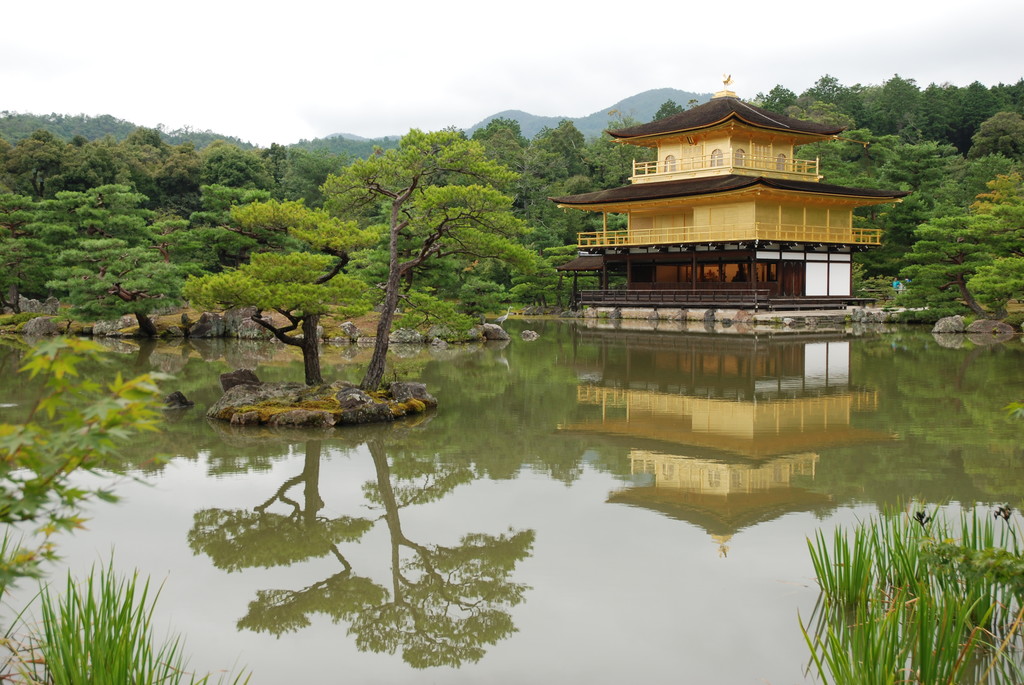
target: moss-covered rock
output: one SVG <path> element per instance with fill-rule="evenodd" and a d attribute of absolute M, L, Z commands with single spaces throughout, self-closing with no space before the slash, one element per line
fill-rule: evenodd
<path fill-rule="evenodd" d="M 437 405 L 437 400 L 427 393 L 424 384 L 408 383 L 395 384 L 399 397 L 395 397 L 392 390 L 372 393 L 364 393 L 350 383 L 340 382 L 311 387 L 296 383 L 268 383 L 237 385 L 228 389 L 218 401 L 208 409 L 207 416 L 212 419 L 229 422 L 235 425 L 265 425 L 283 427 L 324 427 L 392 421 L 398 417 L 421 413 Z"/>

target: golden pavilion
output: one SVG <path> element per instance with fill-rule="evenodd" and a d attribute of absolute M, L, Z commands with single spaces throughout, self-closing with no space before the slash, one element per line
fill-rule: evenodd
<path fill-rule="evenodd" d="M 657 121 L 607 132 L 618 142 L 657 150 L 655 161 L 634 161 L 629 185 L 585 194 L 550 198 L 563 208 L 603 213 L 603 230 L 578 234 L 579 258 L 561 267 L 562 271 L 597 272 L 600 289 L 578 292 L 577 303 L 590 306 L 705 307 L 756 308 L 843 307 L 857 300 L 852 295 L 852 261 L 854 252 L 881 244 L 881 230 L 855 227 L 855 208 L 899 201 L 907 192 L 847 187 L 822 183 L 818 160 L 797 157 L 799 145 L 836 139 L 844 128 L 788 117 L 748 104 L 726 88 L 704 104 Z M 609 275 L 625 276 L 625 288 L 609 289 Z M 609 224 L 609 215 L 624 215 L 625 227 L 620 221 Z"/>

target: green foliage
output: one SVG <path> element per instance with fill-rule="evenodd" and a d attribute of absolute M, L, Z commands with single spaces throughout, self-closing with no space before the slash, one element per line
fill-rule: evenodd
<path fill-rule="evenodd" d="M 909 306 L 925 306 L 945 308 L 954 307 L 959 303 L 961 307 L 969 307 L 979 315 L 984 314 L 967 289 L 967 281 L 979 267 L 988 264 L 991 259 L 991 252 L 986 243 L 987 233 L 972 217 L 962 216 L 936 219 L 920 226 L 916 233 L 918 240 L 915 244 L 911 257 L 914 263 L 906 268 L 905 273 L 911 277 L 914 286 L 905 294 Z"/>
<path fill-rule="evenodd" d="M 347 158 L 364 158 L 375 154 L 376 150 L 386 150 L 395 148 L 398 144 L 398 137 L 392 136 L 373 139 L 363 139 L 347 138 L 343 135 L 333 135 L 309 140 L 303 139 L 293 145 L 293 149 L 319 154 L 325 154 Z"/>
<path fill-rule="evenodd" d="M 1005 312 L 1007 304 L 1012 300 L 1024 299 L 1024 257 L 1004 257 L 996 259 L 992 264 L 978 267 L 974 275 L 968 279 L 967 286 L 981 304 L 998 315 Z"/>
<path fill-rule="evenodd" d="M 566 306 L 570 296 L 570 280 L 563 277 L 555 268 L 573 259 L 578 255 L 575 246 L 562 247 L 545 249 L 536 267 L 529 272 L 516 274 L 513 280 L 514 285 L 510 292 L 515 301 L 534 304 L 544 307 L 551 306 Z"/>
<path fill-rule="evenodd" d="M 189 238 L 205 247 L 206 257 L 202 264 L 210 271 L 226 266 L 237 266 L 246 261 L 251 252 L 284 247 L 289 239 L 280 232 L 244 229 L 234 224 L 232 216 L 233 207 L 270 200 L 271 194 L 263 190 L 236 188 L 216 184 L 202 186 L 198 210 L 190 215 Z"/>
<path fill-rule="evenodd" d="M 1024 419 L 1024 402 L 1012 402 L 1003 409 L 1012 417 L 1020 419 Z"/>
<path fill-rule="evenodd" d="M 78 381 L 79 367 L 102 349 L 99 345 L 83 340 L 57 338 L 38 345 L 28 357 L 22 369 L 30 379 L 41 379 L 45 389 L 22 424 L 0 424 L 0 522 L 11 524 L 25 522 L 37 525 L 44 538 L 34 549 L 21 549 L 0 560 L 0 582 L 5 584 L 20 576 L 37 574 L 40 561 L 55 558 L 55 547 L 51 539 L 54 533 L 71 530 L 81 525 L 80 507 L 84 502 L 94 498 L 112 500 L 114 494 L 106 487 L 86 488 L 70 483 L 75 471 L 102 472 L 120 452 L 120 444 L 137 432 L 154 430 L 159 416 L 154 406 L 158 396 L 155 375 L 149 374 L 126 380 L 119 376 L 105 386 L 92 381 Z"/>
<path fill-rule="evenodd" d="M 62 191 L 44 207 L 47 243 L 61 245 L 61 254 L 46 286 L 62 293 L 67 302 L 73 304 L 75 316 L 91 320 L 99 318 L 111 319 L 133 313 L 148 335 L 155 335 L 155 329 L 146 317 L 156 309 L 177 304 L 182 278 L 195 268 L 192 264 L 171 262 L 166 246 L 163 254 L 158 248 L 157 230 L 149 222 L 153 213 L 140 207 L 142 196 L 121 185 L 108 185 L 81 192 Z"/>
<path fill-rule="evenodd" d="M 999 112 L 981 124 L 977 132 L 973 136 L 969 156 L 973 158 L 994 154 L 998 154 L 1011 159 L 1019 160 L 1024 159 L 1024 118 L 1018 112 Z"/>
<path fill-rule="evenodd" d="M 4 315 L 0 315 L 0 328 L 17 329 L 19 325 L 39 316 L 43 316 L 45 315 L 33 312 L 21 312 L 23 313 Z"/>
<path fill-rule="evenodd" d="M 206 185 L 222 185 L 234 188 L 263 189 L 268 191 L 273 185 L 273 177 L 264 159 L 257 153 L 240 149 L 233 145 L 219 141 L 206 148 L 202 155 L 203 166 L 200 175 L 200 182 Z"/>
<path fill-rule="evenodd" d="M 910 258 L 914 263 L 904 271 L 913 279 L 913 287 L 906 295 L 907 304 L 947 310 L 965 306 L 977 315 L 1003 317 L 1006 302 L 1021 295 L 1022 278 L 1020 262 L 1024 212 L 1024 188 L 1019 174 L 998 177 L 989 183 L 990 192 L 981 194 L 972 214 L 936 218 L 919 226 L 915 234 L 916 238 Z M 993 310 L 987 312 L 984 305 Z M 977 296 L 982 293 L 983 301 Z"/>
<path fill-rule="evenodd" d="M 1023 563 L 1009 508 L 998 508 L 995 519 L 978 510 L 962 514 L 956 525 L 937 510 L 916 506 L 905 512 L 889 511 L 856 526 L 851 533 L 837 527 L 831 542 L 819 531 L 809 548 L 824 601 L 817 611 L 817 625 L 809 628 L 800 623 L 820 677 L 825 683 L 927 683 L 986 682 L 989 674 L 1021 673 L 1023 642 L 1020 626 L 1024 585 L 1019 578 Z"/>
<path fill-rule="evenodd" d="M 348 251 L 368 244 L 374 235 L 372 230 L 359 230 L 354 223 L 337 220 L 322 210 L 306 208 L 301 202 L 279 202 L 271 200 L 230 208 L 234 224 L 251 235 L 271 236 L 276 241 L 293 241 L 306 247 L 310 252 L 260 252 L 252 254 L 248 262 L 237 268 L 189 279 L 184 285 L 184 295 L 197 307 L 255 307 L 257 312 L 253 320 L 267 329 L 282 343 L 301 347 L 305 364 L 305 382 L 310 385 L 322 384 L 319 362 L 319 349 L 316 336 L 320 316 L 332 311 L 342 317 L 363 314 L 369 306 L 363 299 L 366 283 L 342 271 L 349 261 Z M 276 324 L 262 316 L 262 311 L 276 311 L 286 319 L 286 324 Z M 301 337 L 291 333 L 300 327 L 303 331 Z"/>
<path fill-rule="evenodd" d="M 84 583 L 77 582 L 69 572 L 62 597 L 48 588 L 41 593 L 42 630 L 34 636 L 34 649 L 30 659 L 21 654 L 20 668 L 30 672 L 35 681 L 61 685 L 77 685 L 83 683 L 111 684 L 132 683 L 137 685 L 204 684 L 211 682 L 210 675 L 199 677 L 188 672 L 181 637 L 170 636 L 161 642 L 157 641 L 153 624 L 153 616 L 159 592 L 152 592 L 149 581 L 140 582 L 137 573 L 128 578 L 118 577 L 112 563 L 105 569 L 92 569 Z M 230 682 L 243 684 L 250 679 L 246 674 L 239 674 Z"/>
<path fill-rule="evenodd" d="M 862 125 L 881 135 L 899 135 L 904 138 L 917 137 L 910 132 L 915 131 L 920 109 L 920 90 L 914 79 L 905 79 L 895 74 L 879 88 L 871 90 L 865 99 L 867 100 Z"/>
<path fill-rule="evenodd" d="M 103 295 L 105 316 L 137 309 L 143 292 L 164 293 L 160 306 L 173 303 L 175 286 L 186 274 L 241 266 L 255 252 L 304 250 L 300 241 L 276 227 L 249 225 L 231 207 L 264 200 L 303 201 L 308 209 L 324 206 L 327 179 L 344 177 L 352 160 L 371 165 L 408 158 L 409 139 L 354 140 L 339 136 L 255 150 L 241 141 L 205 132 L 140 128 L 111 117 L 32 116 L 4 112 L 0 114 L 0 201 L 12 207 L 0 214 L 0 298 L 14 301 L 16 293 L 45 298 L 48 281 L 67 290 L 82 290 L 80 304 Z M 1020 114 L 1024 109 L 1024 82 L 986 87 L 977 82 L 965 87 L 931 84 L 924 88 L 896 74 L 878 85 L 846 85 L 826 73 L 800 95 L 780 85 L 755 100 L 769 110 L 848 127 L 839 141 L 802 146 L 803 157 L 819 157 L 827 182 L 865 188 L 900 188 L 913 191 L 902 203 L 857 209 L 856 225 L 883 229 L 883 245 L 860 256 L 867 277 L 899 274 L 918 257 L 911 255 L 919 225 L 968 213 L 968 206 L 994 176 L 1021 172 Z M 599 213 L 560 211 L 549 198 L 627 185 L 633 160 L 648 161 L 654 151 L 616 144 L 600 131 L 674 113 L 705 97 L 666 88 L 643 93 L 580 120 L 530 116 L 516 111 L 505 112 L 472 131 L 472 142 L 482 145 L 486 158 L 516 172 L 480 183 L 512 199 L 506 212 L 525 225 L 503 237 L 535 253 L 575 244 L 577 233 L 601 228 Z M 108 185 L 125 186 L 137 196 L 136 208 L 158 212 L 146 219 L 150 238 L 104 247 L 110 254 L 144 243 L 165 262 L 185 268 L 176 274 L 138 252 L 130 259 L 141 276 L 109 297 L 92 275 L 94 290 L 73 287 L 73 273 L 53 274 L 55 245 L 64 250 L 72 221 L 42 205 L 62 192 L 84 193 Z M 549 274 L 532 284 L 514 269 L 480 260 L 472 251 L 486 247 L 476 244 L 459 255 L 433 255 L 432 262 L 413 266 L 415 283 L 448 300 L 473 291 L 469 283 L 489 282 L 488 291 L 517 288 L 517 301 L 563 300 L 564 283 Z M 388 210 L 379 198 L 346 207 L 343 215 L 363 227 L 389 225 Z M 374 284 L 385 280 L 388 243 L 382 232 L 375 253 L 352 254 L 353 264 L 366 265 L 365 280 Z M 399 256 L 413 259 L 426 234 L 411 229 L 400 236 Z M 439 173 L 424 186 L 471 186 L 473 173 Z M 944 311 L 964 308 L 964 295 L 931 298 L 927 305 Z M 87 269 L 82 252 L 70 252 L 65 268 Z M 151 290 L 142 282 L 149 268 L 161 282 Z M 134 307 L 111 307 L 112 298 L 134 298 Z M 16 228 L 3 231 L 4 214 Z M 467 142 L 462 132 L 448 131 L 454 138 Z M 1013 255 L 1002 248 L 991 259 Z M 464 271 L 473 260 L 482 262 L 477 269 Z M 544 290 L 555 282 L 558 293 Z"/>
<path fill-rule="evenodd" d="M 40 206 L 29 197 L 12 194 L 0 194 L 0 266 L 0 305 L 7 305 L 17 309 L 17 299 L 20 294 L 42 294 L 48 268 L 53 262 L 46 244 L 40 235 L 41 228 L 38 222 Z"/>
<path fill-rule="evenodd" d="M 107 115 L 94 116 L 57 114 L 41 115 L 2 111 L 0 115 L 0 137 L 16 144 L 39 130 L 44 130 L 67 142 L 79 137 L 89 142 L 109 137 L 119 141 L 128 139 L 139 127 L 135 124 Z M 217 140 L 224 140 L 244 148 L 253 147 L 238 138 L 215 133 L 211 131 L 199 131 L 187 127 L 173 131 L 156 130 L 161 140 L 169 144 L 189 143 L 200 149 Z"/>
<path fill-rule="evenodd" d="M 591 180 L 593 185 L 589 190 L 605 189 L 625 185 L 632 174 L 634 161 L 652 161 L 656 156 L 657 150 L 618 144 L 606 132 L 587 147 L 587 161 Z M 607 129 L 625 128 L 640 123 L 618 111 L 609 112 L 610 118 Z"/>
<path fill-rule="evenodd" d="M 665 101 L 653 116 L 652 121 L 656 121 L 685 111 L 685 109 L 672 100 L 670 99 Z"/>
<path fill-rule="evenodd" d="M 380 228 L 387 241 L 387 275 L 383 285 L 383 304 L 373 356 L 362 383 L 363 390 L 375 390 L 382 380 L 392 320 L 402 291 L 408 291 L 425 268 L 438 259 L 453 258 L 467 260 L 497 259 L 516 266 L 531 265 L 532 254 L 517 240 L 527 233 L 524 223 L 513 215 L 511 199 L 498 190 L 516 181 L 516 174 L 488 157 L 482 143 L 466 139 L 460 132 L 449 130 L 430 133 L 412 130 L 402 139 L 398 148 L 352 164 L 339 174 L 329 177 L 323 188 L 327 201 L 325 205 L 332 214 Z M 368 214 L 370 208 L 382 209 L 383 217 Z"/>
<path fill-rule="evenodd" d="M 4 170 L 9 179 L 8 184 L 12 191 L 32 196 L 36 199 L 51 197 L 55 191 L 60 189 L 60 174 L 66 157 L 66 146 L 48 131 L 37 131 L 6 152 L 4 163 Z"/>
<path fill-rule="evenodd" d="M 789 108 L 797 104 L 797 96 L 793 91 L 780 85 L 775 85 L 767 94 L 759 93 L 755 99 L 761 107 L 781 114 L 785 114 Z"/>
<path fill-rule="evenodd" d="M 428 289 L 408 292 L 402 299 L 402 314 L 396 323 L 397 327 L 418 329 L 430 326 L 438 326 L 443 330 L 452 331 L 451 339 L 465 339 L 465 333 L 476 321 L 464 312 L 465 305 L 436 297 Z"/>
<path fill-rule="evenodd" d="M 512 169 L 516 169 L 523 154 L 529 143 L 526 138 L 522 135 L 519 123 L 514 120 L 498 117 L 491 120 L 486 126 L 476 129 L 472 135 L 472 140 L 480 142 L 484 147 L 489 158 Z"/>
<path fill-rule="evenodd" d="M 492 281 L 477 277 L 470 277 L 464 283 L 458 292 L 458 299 L 461 308 L 465 313 L 478 316 L 499 309 L 503 303 L 507 301 L 507 295 L 504 287 Z"/>
<path fill-rule="evenodd" d="M 1009 324 L 1019 331 L 1024 323 L 1024 309 L 1019 309 L 1011 313 L 1002 319 L 1003 322 Z"/>
<path fill-rule="evenodd" d="M 362 282 L 350 276 L 340 275 L 322 283 L 317 281 L 333 267 L 337 259 L 329 255 L 308 253 L 259 253 L 253 255 L 250 262 L 234 269 L 215 274 L 191 278 L 185 283 L 184 296 L 197 308 L 228 308 L 246 306 L 254 306 L 261 310 L 293 312 L 300 315 L 325 314 L 337 308 L 340 316 L 353 316 L 366 310 L 360 299 L 365 288 Z"/>
<path fill-rule="evenodd" d="M 889 300 L 895 295 L 892 287 L 893 277 L 885 275 L 867 275 L 864 265 L 859 262 L 853 262 L 853 291 L 855 296 L 871 298 L 878 302 Z"/>
<path fill-rule="evenodd" d="M 339 306 L 346 316 L 364 311 L 360 298 L 363 288 L 362 282 L 335 269 L 347 261 L 348 251 L 367 245 L 374 233 L 357 229 L 354 224 L 335 219 L 322 210 L 306 208 L 301 202 L 269 201 L 230 206 L 230 219 L 235 226 L 265 248 L 304 245 L 309 252 L 259 252 L 252 254 L 249 263 L 220 273 L 189 279 L 185 287 L 185 296 L 199 307 L 221 306 L 225 307 L 254 306 L 262 310 L 275 310 L 304 314 L 323 314 Z M 216 192 L 228 192 L 223 186 Z"/>
<path fill-rule="evenodd" d="M 320 188 L 330 174 L 339 172 L 350 160 L 349 155 L 331 154 L 324 150 L 307 151 L 293 146 L 288 150 L 286 167 L 280 180 L 276 195 L 284 199 L 303 201 L 309 207 L 314 208 L 322 206 L 323 198 Z"/>

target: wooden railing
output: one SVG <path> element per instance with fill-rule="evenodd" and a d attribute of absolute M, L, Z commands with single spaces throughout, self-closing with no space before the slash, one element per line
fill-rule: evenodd
<path fill-rule="evenodd" d="M 733 150 L 723 150 L 721 154 L 683 157 L 667 162 L 663 161 L 633 162 L 633 176 L 640 178 L 658 175 L 726 169 L 726 168 L 776 172 L 783 174 L 792 174 L 817 178 L 819 174 L 819 161 L 765 156 L 756 156 L 746 153 L 737 155 Z"/>
<path fill-rule="evenodd" d="M 571 303 L 573 309 L 584 305 L 594 307 L 676 307 L 785 310 L 828 309 L 841 309 L 854 304 L 866 304 L 863 298 L 840 296 L 786 296 L 772 295 L 769 288 L 739 287 L 735 284 L 713 284 L 717 287 L 674 284 L 674 288 L 587 290 L 577 291 Z"/>
<path fill-rule="evenodd" d="M 769 289 L 748 287 L 727 289 L 709 289 L 698 287 L 679 286 L 674 289 L 646 289 L 642 290 L 624 289 L 600 290 L 581 290 L 578 294 L 578 304 L 594 306 L 639 306 L 650 305 L 669 306 L 673 305 L 734 307 L 739 308 L 757 308 L 766 305 L 769 300 Z"/>
<path fill-rule="evenodd" d="M 584 248 L 661 245 L 732 241 L 807 242 L 872 245 L 881 245 L 881 229 L 847 228 L 798 224 L 756 223 L 674 227 L 643 229 L 636 228 L 590 232 L 578 234 L 578 247 Z"/>

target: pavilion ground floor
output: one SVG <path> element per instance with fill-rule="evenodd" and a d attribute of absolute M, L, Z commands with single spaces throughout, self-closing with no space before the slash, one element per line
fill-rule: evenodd
<path fill-rule="evenodd" d="M 769 245 L 764 246 L 724 245 L 695 246 L 690 248 L 609 251 L 599 254 L 583 255 L 558 269 L 574 275 L 573 301 L 576 306 L 717 307 L 768 309 L 842 308 L 852 304 L 864 304 L 864 299 L 853 296 L 852 271 L 852 246 L 790 245 Z M 580 276 L 587 276 L 584 285 L 580 285 Z"/>

